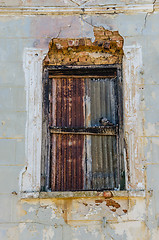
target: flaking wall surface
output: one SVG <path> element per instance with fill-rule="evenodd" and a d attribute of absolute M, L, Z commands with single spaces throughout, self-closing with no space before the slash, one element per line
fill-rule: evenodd
<path fill-rule="evenodd" d="M 159 32 L 158 24 L 159 18 L 159 12 L 154 8 L 149 13 L 141 10 L 145 8 L 145 4 L 153 4 L 153 1 L 130 1 L 108 1 L 107 4 L 122 4 L 124 7 L 135 4 L 140 4 L 140 10 L 136 11 L 131 11 L 108 14 L 85 14 L 79 15 L 74 13 L 67 15 L 35 15 L 23 14 L 19 12 L 18 14 L 10 14 L 9 9 L 5 15 L 1 12 L 0 19 L 0 136 L 0 228 L 0 239 L 5 240 L 12 239 L 17 240 L 34 239 L 49 240 L 54 239 L 59 240 L 100 239 L 98 240 L 113 239 L 117 240 L 124 239 L 132 240 L 158 239 L 159 213 L 158 201 L 159 193 L 158 185 L 159 159 L 159 110 L 158 106 L 159 96 L 158 64 L 159 60 L 159 44 L 158 46 Z M 52 38 L 90 38 L 94 42 L 94 26 L 99 27 L 103 27 L 108 30 L 114 31 L 118 31 L 124 40 L 124 46 L 142 46 L 142 60 L 143 64 L 138 74 L 140 81 L 137 85 L 139 100 L 138 112 L 140 117 L 137 121 L 139 136 L 138 148 L 142 151 L 144 157 L 139 161 L 143 164 L 138 166 L 144 170 L 145 194 L 133 196 L 99 197 L 73 198 L 27 199 L 21 200 L 19 193 L 19 181 L 20 172 L 26 164 L 25 148 L 26 98 L 25 79 L 23 65 L 23 54 L 25 48 L 33 48 L 49 50 L 49 43 Z M 0 1 L 0 5 L 5 7 L 10 6 L 51 6 L 56 7 L 87 5 L 103 5 L 103 1 L 87 1 L 84 3 L 77 1 L 48 1 L 13 1 Z M 136 179 L 141 177 L 136 175 Z"/>

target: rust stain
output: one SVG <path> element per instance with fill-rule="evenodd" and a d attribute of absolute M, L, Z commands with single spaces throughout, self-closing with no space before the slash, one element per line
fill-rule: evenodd
<path fill-rule="evenodd" d="M 112 212 L 116 212 L 116 209 L 111 209 Z"/>
<path fill-rule="evenodd" d="M 83 203 L 84 206 L 88 206 L 88 204 L 87 203 Z"/>
<path fill-rule="evenodd" d="M 104 201 L 100 199 L 101 200 L 95 200 L 95 203 L 102 203 Z"/>
<path fill-rule="evenodd" d="M 54 199 L 54 203 L 55 203 L 59 213 L 61 213 L 64 220 L 66 224 L 69 224 L 69 220 L 71 220 L 71 215 L 72 203 L 72 199 L 67 199 L 63 200 L 59 199 L 61 200 L 57 199 Z"/>
<path fill-rule="evenodd" d="M 110 200 L 105 200 L 106 202 L 106 206 L 110 207 L 119 208 L 120 208 L 120 204 L 113 200 L 114 199 L 108 199 Z"/>
<path fill-rule="evenodd" d="M 113 196 L 112 192 L 108 191 L 110 192 L 104 192 L 103 195 L 105 198 L 109 198 L 113 197 Z"/>
<path fill-rule="evenodd" d="M 125 209 L 122 210 L 124 211 L 122 212 L 127 213 L 127 210 Z"/>

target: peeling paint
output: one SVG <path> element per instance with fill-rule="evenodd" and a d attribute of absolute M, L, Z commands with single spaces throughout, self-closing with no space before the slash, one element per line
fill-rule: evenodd
<path fill-rule="evenodd" d="M 43 240 L 49 240 L 53 239 L 54 233 L 53 228 L 51 227 L 45 227 L 43 231 Z"/>
<path fill-rule="evenodd" d="M 19 230 L 21 234 L 25 229 L 26 227 L 26 224 L 24 223 L 20 223 L 19 226 Z"/>

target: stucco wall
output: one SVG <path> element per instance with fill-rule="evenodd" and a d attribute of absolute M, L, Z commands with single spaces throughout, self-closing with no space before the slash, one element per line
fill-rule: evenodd
<path fill-rule="evenodd" d="M 0 239 L 26 240 L 39 239 L 47 240 L 52 239 L 62 240 L 101 239 L 126 239 L 131 240 L 158 239 L 159 211 L 158 202 L 159 192 L 158 188 L 159 156 L 159 86 L 158 74 L 159 48 L 158 42 L 159 36 L 158 24 L 159 20 L 159 1 L 137 1 L 126 0 L 116 1 L 82 1 L 37 1 L 7 1 L 0 1 L 0 121 L 1 125 L 0 130 L 0 227 Z M 137 106 L 138 116 L 136 126 L 138 133 L 138 165 L 131 168 L 142 168 L 144 188 L 142 192 L 130 193 L 118 193 L 111 199 L 103 196 L 66 198 L 53 198 L 21 199 L 19 192 L 20 188 L 20 173 L 26 165 L 26 157 L 25 130 L 27 117 L 26 108 L 26 88 L 23 58 L 25 48 L 42 49 L 47 52 L 49 43 L 52 38 L 77 38 L 88 37 L 94 41 L 93 26 L 101 26 L 108 30 L 117 31 L 124 39 L 124 47 L 135 46 L 140 46 L 142 50 L 142 66 L 138 73 L 139 82 L 135 85 L 138 92 Z M 134 178 L 141 179 L 136 170 Z"/>

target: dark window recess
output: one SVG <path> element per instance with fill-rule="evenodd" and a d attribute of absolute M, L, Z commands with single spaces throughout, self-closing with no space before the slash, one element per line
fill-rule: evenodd
<path fill-rule="evenodd" d="M 43 126 L 42 167 L 42 190 L 61 191 L 97 190 L 124 188 L 124 166 L 122 148 L 123 150 L 122 121 L 122 85 L 120 69 L 116 68 L 112 69 L 101 70 L 97 69 L 97 77 L 94 69 L 91 75 L 91 69 L 84 70 L 75 75 L 73 71 L 69 76 L 68 71 L 61 70 L 55 71 L 47 69 L 44 72 L 43 84 L 44 88 L 43 115 Z"/>

